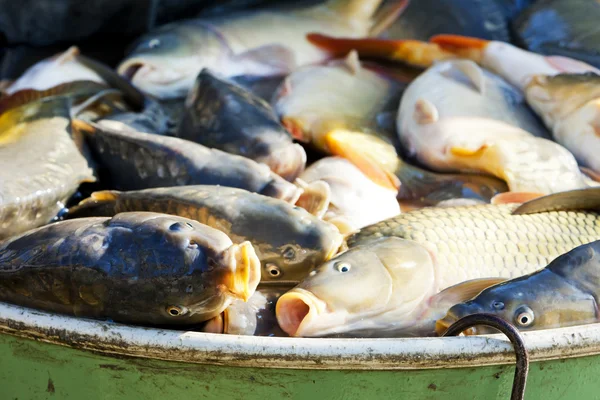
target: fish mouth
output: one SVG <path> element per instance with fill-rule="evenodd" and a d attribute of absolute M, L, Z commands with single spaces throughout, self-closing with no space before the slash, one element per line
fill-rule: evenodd
<path fill-rule="evenodd" d="M 444 318 L 437 320 L 435 324 L 435 331 L 439 336 L 443 336 L 450 327 L 461 318 L 454 315 L 447 314 Z M 470 336 L 477 335 L 480 331 L 475 327 L 471 327 L 461 332 L 464 336 Z"/>
<path fill-rule="evenodd" d="M 233 245 L 231 248 L 235 262 L 234 270 L 230 280 L 229 290 L 234 297 L 242 299 L 245 303 L 253 295 L 260 281 L 261 273 L 261 267 L 260 262 L 253 247 L 250 242 L 246 241 L 238 245 Z"/>
<path fill-rule="evenodd" d="M 277 302 L 276 307 L 276 316 L 278 323 L 282 330 L 290 336 L 302 336 L 308 333 L 308 329 L 312 321 L 325 311 L 326 307 L 325 303 L 310 292 L 300 288 L 296 288 L 281 296 Z"/>
<path fill-rule="evenodd" d="M 269 166 L 271 170 L 286 180 L 292 182 L 304 171 L 307 159 L 306 153 L 303 147 L 296 143 L 290 143 L 290 145 L 282 147 L 272 152 L 264 162 Z"/>
<path fill-rule="evenodd" d="M 133 63 L 125 68 L 122 72 L 120 70 L 120 75 L 126 78 L 127 80 L 132 81 L 136 74 L 144 65 L 145 64 L 139 63 Z"/>
<path fill-rule="evenodd" d="M 224 321 L 225 319 L 224 312 L 206 322 L 202 330 L 203 332 L 208 333 L 217 333 L 219 334 L 226 333 L 226 325 Z"/>

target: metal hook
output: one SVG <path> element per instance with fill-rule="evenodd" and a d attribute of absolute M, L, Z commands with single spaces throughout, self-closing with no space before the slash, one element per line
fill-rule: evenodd
<path fill-rule="evenodd" d="M 492 327 L 500 331 L 508 337 L 514 348 L 516 357 L 516 365 L 511 396 L 511 400 L 523 400 L 529 367 L 529 356 L 524 344 L 522 337 L 519 332 L 514 326 L 502 319 L 492 314 L 479 313 L 466 316 L 460 319 L 450 326 L 442 336 L 455 336 L 469 328 L 478 325 L 484 325 Z"/>

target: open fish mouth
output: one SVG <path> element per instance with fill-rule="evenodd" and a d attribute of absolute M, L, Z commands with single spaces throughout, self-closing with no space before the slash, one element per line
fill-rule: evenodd
<path fill-rule="evenodd" d="M 325 312 L 326 306 L 325 302 L 319 299 L 309 291 L 297 288 L 282 295 L 277 302 L 276 309 L 277 320 L 280 327 L 290 336 L 303 336 L 308 333 L 309 328 L 312 322 L 318 317 Z"/>

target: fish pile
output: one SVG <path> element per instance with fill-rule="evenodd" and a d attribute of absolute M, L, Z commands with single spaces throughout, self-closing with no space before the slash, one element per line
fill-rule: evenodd
<path fill-rule="evenodd" d="M 441 335 L 460 318 L 477 313 L 495 314 L 521 330 L 546 329 L 598 322 L 597 299 L 600 294 L 600 76 L 595 24 L 600 8 L 596 2 L 579 0 L 566 5 L 555 0 L 452 2 L 397 0 L 328 0 L 290 7 L 271 6 L 232 14 L 221 13 L 174 21 L 150 30 L 133 43 L 116 68 L 85 55 L 77 45 L 32 65 L 13 81 L 2 81 L 0 100 L 0 301 L 55 313 L 136 325 L 240 335 L 319 337 L 396 337 Z M 486 334 L 493 331 L 476 325 L 464 334 Z M 555 35 L 540 27 L 559 19 Z"/>

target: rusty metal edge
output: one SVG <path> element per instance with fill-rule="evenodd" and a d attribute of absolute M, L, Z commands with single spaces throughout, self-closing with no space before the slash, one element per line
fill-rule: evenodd
<path fill-rule="evenodd" d="M 404 370 L 450 368 L 466 368 L 479 366 L 513 364 L 515 359 L 511 343 L 502 335 L 491 335 L 475 337 L 372 339 L 279 338 L 226 335 L 145 328 L 51 314 L 7 304 L 0 302 L 0 334 L 7 334 L 75 348 L 111 356 L 122 356 L 193 363 L 260 368 L 363 370 Z M 600 354 L 600 323 L 574 327 L 522 333 L 532 362 L 595 355 Z"/>

